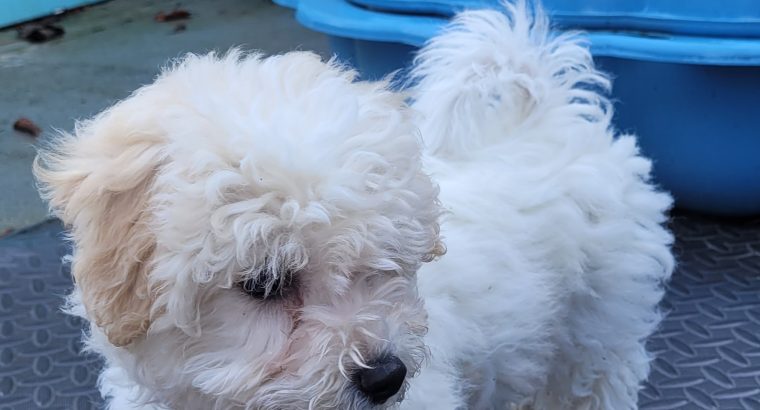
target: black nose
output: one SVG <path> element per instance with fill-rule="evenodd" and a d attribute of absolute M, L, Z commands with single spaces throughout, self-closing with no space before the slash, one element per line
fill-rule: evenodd
<path fill-rule="evenodd" d="M 362 368 L 357 371 L 355 381 L 358 387 L 373 403 L 382 404 L 398 392 L 404 381 L 407 371 L 406 367 L 398 357 L 394 356 L 387 356 L 370 364 L 371 368 Z"/>

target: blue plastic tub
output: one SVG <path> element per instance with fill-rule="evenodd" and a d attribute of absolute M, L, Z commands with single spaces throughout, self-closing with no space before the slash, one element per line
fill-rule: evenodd
<path fill-rule="evenodd" d="M 543 0 L 543 5 L 550 13 L 554 22 L 562 26 L 589 29 L 605 29 L 651 31 L 658 31 L 676 34 L 688 34 L 718 36 L 760 36 L 760 2 L 756 0 L 551 0 Z M 467 9 L 499 6 L 502 0 L 349 0 L 356 4 L 377 10 L 392 12 L 451 15 L 462 9 Z"/>
<path fill-rule="evenodd" d="M 654 160 L 656 180 L 676 197 L 677 206 L 715 214 L 738 215 L 760 214 L 760 57 L 760 39 L 640 34 L 606 31 L 594 31 L 587 34 L 596 62 L 615 77 L 613 98 L 616 102 L 616 127 L 638 134 L 643 151 Z M 448 20 L 442 17 L 387 13 L 360 7 L 343 0 L 300 0 L 297 5 L 296 18 L 305 26 L 329 35 L 336 54 L 357 67 L 365 78 L 377 78 L 391 71 L 408 66 L 415 50 L 438 31 Z"/>
<path fill-rule="evenodd" d="M 273 0 L 274 3 L 280 6 L 291 8 L 296 8 L 298 4 L 299 0 Z"/>
<path fill-rule="evenodd" d="M 2 4 L 0 7 L 0 28 L 24 22 L 30 20 L 62 12 L 66 10 L 78 7 L 103 1 L 105 0 L 0 0 Z"/>

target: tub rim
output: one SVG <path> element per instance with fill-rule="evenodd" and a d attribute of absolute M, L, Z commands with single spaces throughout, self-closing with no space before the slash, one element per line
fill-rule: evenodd
<path fill-rule="evenodd" d="M 599 30 L 595 31 L 578 31 L 579 35 L 588 42 L 593 55 L 669 63 L 736 66 L 760 66 L 760 38 L 735 38 L 675 35 L 663 33 Z M 296 0 L 296 19 L 307 28 L 334 36 L 362 40 L 397 43 L 421 47 L 447 24 L 448 19 L 440 17 L 387 13 L 366 9 L 351 3 L 347 0 Z"/>

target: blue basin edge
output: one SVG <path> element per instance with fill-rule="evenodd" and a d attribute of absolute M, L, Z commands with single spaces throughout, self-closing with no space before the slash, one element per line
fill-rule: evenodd
<path fill-rule="evenodd" d="M 760 65 L 760 40 L 749 38 L 699 37 L 692 36 L 656 35 L 631 32 L 595 31 L 582 33 L 588 39 L 593 55 L 602 56 L 675 63 L 717 65 Z M 448 21 L 448 18 L 403 14 L 382 13 L 362 8 L 351 4 L 344 0 L 299 0 L 297 7 L 296 17 L 301 24 L 314 30 L 336 36 L 373 41 L 399 43 L 419 47 L 444 27 Z"/>
<path fill-rule="evenodd" d="M 611 99 L 615 102 L 615 125 L 620 131 L 637 134 L 643 153 L 653 159 L 655 180 L 673 194 L 678 206 L 706 213 L 735 216 L 760 215 L 760 120 L 760 105 L 757 100 L 760 90 L 760 40 L 662 35 L 628 32 L 594 31 L 581 34 L 588 40 L 595 62 L 615 79 Z M 360 8 L 343 0 L 299 0 L 296 17 L 304 26 L 328 34 L 332 48 L 339 58 L 356 67 L 364 79 L 380 78 L 392 71 L 408 67 L 418 47 L 441 30 L 448 20 L 440 17 L 385 13 Z"/>

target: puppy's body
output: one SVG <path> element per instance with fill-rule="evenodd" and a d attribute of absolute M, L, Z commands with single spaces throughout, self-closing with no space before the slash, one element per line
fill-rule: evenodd
<path fill-rule="evenodd" d="M 442 221 L 442 235 L 449 252 L 438 261 L 422 266 L 417 278 L 429 316 L 429 335 L 425 340 L 434 358 L 413 383 L 405 409 L 486 408 L 525 403 L 540 409 L 636 409 L 638 384 L 648 376 L 650 358 L 642 342 L 661 320 L 655 307 L 662 296 L 662 285 L 672 272 L 671 235 L 660 226 L 671 203 L 668 195 L 656 192 L 649 183 L 650 162 L 640 156 L 633 136 L 613 136 L 611 104 L 597 92 L 608 88 L 608 80 L 594 68 L 587 50 L 573 34 L 552 38 L 540 9 L 535 20 L 520 2 L 505 15 L 491 10 L 462 13 L 444 33 L 425 47 L 416 62 L 417 85 L 413 90 L 418 120 L 427 148 L 425 167 L 440 186 L 440 199 L 447 212 Z"/>
<path fill-rule="evenodd" d="M 650 162 L 638 156 L 632 137 L 612 138 L 609 103 L 596 91 L 608 81 L 593 69 L 588 52 L 572 37 L 549 38 L 544 18 L 532 19 L 520 3 L 506 11 L 465 12 L 447 32 L 424 49 L 416 67 L 417 84 L 412 90 L 414 118 L 387 85 L 354 82 L 353 74 L 301 52 L 263 60 L 255 56 L 189 57 L 130 98 L 85 124 L 42 157 L 36 170 L 54 209 L 71 228 L 74 242 L 73 271 L 77 284 L 69 309 L 92 323 L 87 345 L 107 361 L 99 384 L 112 409 L 301 409 L 308 408 L 501 409 L 514 404 L 541 409 L 635 409 L 638 385 L 647 375 L 649 358 L 642 344 L 660 318 L 655 309 L 672 266 L 669 234 L 660 226 L 671 200 L 648 185 Z M 393 365 L 403 364 L 402 383 L 369 392 L 365 369 Z M 252 281 L 267 286 L 250 293 L 243 284 Z M 438 219 L 448 252 L 442 257 Z M 421 129 L 426 148 L 418 141 L 414 127 Z"/>

